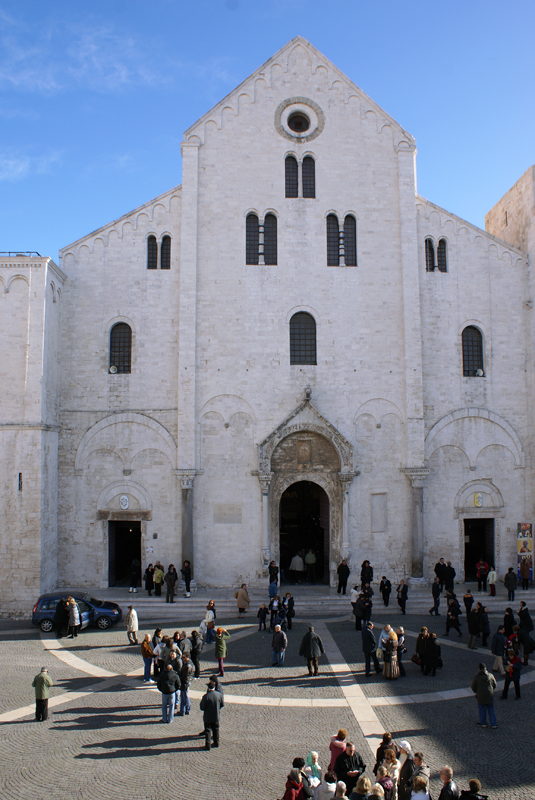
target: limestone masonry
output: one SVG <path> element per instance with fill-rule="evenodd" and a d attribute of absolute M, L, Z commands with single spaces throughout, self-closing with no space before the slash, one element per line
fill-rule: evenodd
<path fill-rule="evenodd" d="M 502 574 L 517 561 L 517 523 L 533 521 L 534 380 L 533 265 L 535 254 L 535 167 L 531 167 L 488 215 L 484 232 L 416 194 L 415 140 L 307 41 L 298 36 L 183 134 L 183 184 L 60 251 L 59 268 L 47 257 L 0 254 L 0 324 L 4 346 L 0 367 L 0 461 L 3 475 L 0 602 L 5 612 L 55 586 L 102 587 L 129 580 L 132 561 L 180 564 L 189 557 L 198 583 L 210 586 L 265 583 L 270 559 L 286 565 L 299 549 L 314 549 L 317 579 L 333 583 L 341 557 L 348 557 L 356 574 L 364 557 L 390 579 L 428 577 L 440 555 L 451 561 L 462 580 L 482 554 Z"/>

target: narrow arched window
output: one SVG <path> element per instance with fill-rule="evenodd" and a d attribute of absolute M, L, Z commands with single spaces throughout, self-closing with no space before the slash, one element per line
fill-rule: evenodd
<path fill-rule="evenodd" d="M 161 247 L 161 269 L 170 269 L 171 265 L 171 237 L 167 235 L 162 238 Z"/>
<path fill-rule="evenodd" d="M 131 373 L 131 353 L 132 333 L 129 325 L 121 322 L 114 325 L 110 332 L 110 358 L 109 363 L 110 371 L 121 373 Z"/>
<path fill-rule="evenodd" d="M 437 264 L 439 271 L 443 272 L 447 272 L 447 241 L 443 238 L 439 240 L 437 250 Z"/>
<path fill-rule="evenodd" d="M 478 376 L 478 371 L 484 372 L 482 335 L 479 329 L 473 326 L 468 326 L 463 330 L 462 335 L 463 369 L 463 376 L 470 377 L 474 377 Z"/>
<path fill-rule="evenodd" d="M 298 164 L 296 158 L 290 155 L 285 158 L 285 196 L 288 198 L 298 198 Z"/>
<path fill-rule="evenodd" d="M 303 194 L 303 198 L 315 198 L 315 162 L 313 158 L 307 155 L 303 160 L 302 165 L 302 172 Z"/>
<path fill-rule="evenodd" d="M 290 324 L 290 364 L 297 365 L 314 365 L 317 363 L 316 356 L 316 324 L 314 318 L 309 314 L 305 312 L 298 312 L 291 317 Z"/>
<path fill-rule="evenodd" d="M 425 241 L 425 251 L 426 267 L 426 271 L 430 272 L 434 271 L 435 267 L 435 254 L 434 243 L 432 239 L 428 238 Z"/>
<path fill-rule="evenodd" d="M 266 265 L 277 265 L 277 217 L 273 214 L 266 214 L 264 222 L 264 259 Z"/>
<path fill-rule="evenodd" d="M 259 223 L 258 216 L 252 212 L 246 219 L 246 265 L 258 265 L 259 261 Z"/>
<path fill-rule="evenodd" d="M 356 218 L 352 215 L 346 215 L 344 222 L 344 240 L 345 262 L 346 266 L 357 266 L 356 230 Z"/>
<path fill-rule="evenodd" d="M 150 235 L 147 240 L 147 269 L 157 269 L 157 258 L 158 254 L 157 241 L 155 235 Z"/>
<path fill-rule="evenodd" d="M 339 266 L 339 228 L 338 219 L 335 214 L 329 214 L 326 221 L 327 235 L 327 266 Z"/>

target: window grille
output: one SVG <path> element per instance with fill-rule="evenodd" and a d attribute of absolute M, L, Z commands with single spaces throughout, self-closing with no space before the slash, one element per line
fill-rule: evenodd
<path fill-rule="evenodd" d="M 152 235 L 148 237 L 147 244 L 147 269 L 157 269 L 157 259 L 158 251 L 156 237 Z"/>
<path fill-rule="evenodd" d="M 264 259 L 266 265 L 277 265 L 277 219 L 275 215 L 271 214 L 267 214 L 264 221 Z"/>
<path fill-rule="evenodd" d="M 356 230 L 356 221 L 355 217 L 351 215 L 346 215 L 344 222 L 344 242 L 345 262 L 346 266 L 357 266 Z"/>
<path fill-rule="evenodd" d="M 468 326 L 463 330 L 462 335 L 463 369 L 463 376 L 468 377 L 476 377 L 478 370 L 484 370 L 483 359 L 482 335 L 479 329 L 473 326 Z"/>
<path fill-rule="evenodd" d="M 295 365 L 314 365 L 317 363 L 316 356 L 316 324 L 314 318 L 309 314 L 305 312 L 298 312 L 291 317 L 290 324 L 290 364 Z"/>
<path fill-rule="evenodd" d="M 257 215 L 250 213 L 246 219 L 246 265 L 258 265 L 259 261 L 259 221 Z"/>
<path fill-rule="evenodd" d="M 110 335 L 110 360 L 109 365 L 116 368 L 117 373 L 131 373 L 131 349 L 132 333 L 129 325 L 121 322 L 114 325 L 111 330 Z"/>
<path fill-rule="evenodd" d="M 337 215 L 329 214 L 326 221 L 327 231 L 327 266 L 339 266 L 339 228 Z"/>
<path fill-rule="evenodd" d="M 162 238 L 161 249 L 161 269 L 170 269 L 171 265 L 171 236 L 165 236 Z"/>
<path fill-rule="evenodd" d="M 426 271 L 430 272 L 434 271 L 435 267 L 435 254 L 434 243 L 432 239 L 428 238 L 425 241 L 425 251 L 426 267 Z"/>
<path fill-rule="evenodd" d="M 438 243 L 437 252 L 437 264 L 439 271 L 443 272 L 447 272 L 447 243 L 445 239 L 440 239 Z"/>
<path fill-rule="evenodd" d="M 298 164 L 296 158 L 292 156 L 287 156 L 285 160 L 285 194 L 286 198 L 298 198 Z"/>
<path fill-rule="evenodd" d="M 315 198 L 315 162 L 313 158 L 309 156 L 307 156 L 303 159 L 302 166 L 303 198 Z"/>

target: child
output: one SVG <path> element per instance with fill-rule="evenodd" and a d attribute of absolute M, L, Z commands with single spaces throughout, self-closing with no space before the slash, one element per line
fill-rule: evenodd
<path fill-rule="evenodd" d="M 268 613 L 268 609 L 266 607 L 264 603 L 262 603 L 258 611 L 257 616 L 259 623 L 259 631 L 263 629 L 266 630 L 266 618 Z"/>

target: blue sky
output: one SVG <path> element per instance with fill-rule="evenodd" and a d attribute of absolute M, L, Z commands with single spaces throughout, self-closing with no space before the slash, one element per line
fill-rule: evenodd
<path fill-rule="evenodd" d="M 417 139 L 418 193 L 483 228 L 485 213 L 535 160 L 535 60 L 532 43 L 535 20 L 534 0 L 503 1 L 487 0 L 449 0 L 441 3 L 382 0 L 201 0 L 192 3 L 181 0 L 92 0 L 88 2 L 25 0 L 3 0 L 0 10 L 0 250 L 36 250 L 57 260 L 57 250 L 181 182 L 180 144 L 182 132 L 296 34 L 307 38 Z"/>

